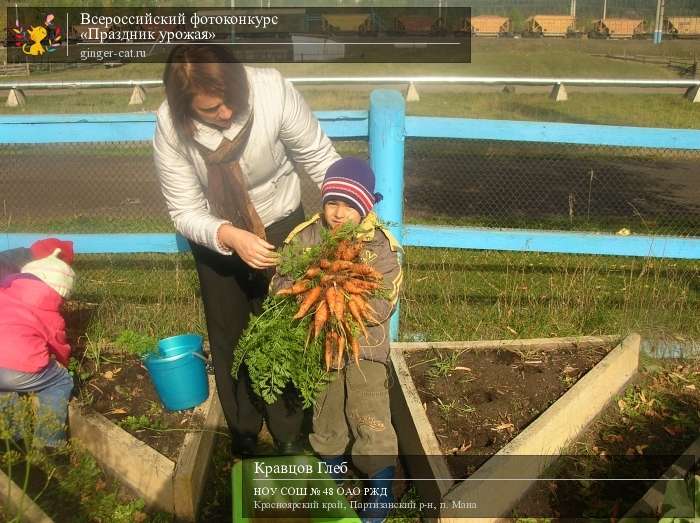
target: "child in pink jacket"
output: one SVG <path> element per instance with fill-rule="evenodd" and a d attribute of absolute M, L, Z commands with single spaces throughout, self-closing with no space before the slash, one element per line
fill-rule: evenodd
<path fill-rule="evenodd" d="M 0 392 L 35 393 L 39 401 L 38 418 L 39 422 L 35 434 L 41 444 L 48 446 L 60 446 L 65 440 L 65 425 L 67 413 L 67 404 L 74 383 L 66 368 L 71 350 L 66 338 L 65 322 L 60 312 L 61 305 L 72 289 L 75 276 L 70 266 L 59 258 L 61 250 L 57 248 L 51 255 L 28 263 L 21 268 L 21 273 L 8 276 L 0 282 Z"/>

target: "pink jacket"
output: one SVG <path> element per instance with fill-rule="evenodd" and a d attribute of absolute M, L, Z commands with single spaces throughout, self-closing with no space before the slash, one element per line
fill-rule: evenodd
<path fill-rule="evenodd" d="M 0 282 L 0 367 L 25 372 L 37 372 L 45 368 L 49 363 L 51 354 L 55 355 L 57 361 L 66 366 L 72 350 L 66 340 L 65 322 L 59 311 L 63 298 L 53 289 L 37 278 L 23 275 L 13 275 Z"/>

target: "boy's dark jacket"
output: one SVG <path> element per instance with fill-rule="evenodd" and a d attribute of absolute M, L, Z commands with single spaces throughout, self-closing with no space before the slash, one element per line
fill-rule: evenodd
<path fill-rule="evenodd" d="M 20 273 L 22 266 L 33 260 L 33 258 L 30 248 L 15 248 L 4 251 L 0 251 L 0 281 L 6 277 L 13 274 Z"/>
<path fill-rule="evenodd" d="M 369 303 L 377 313 L 379 325 L 367 325 L 369 339 L 360 334 L 361 359 L 370 360 L 387 364 L 390 349 L 389 336 L 389 319 L 397 302 L 403 276 L 399 259 L 400 246 L 391 234 L 381 226 L 375 214 L 371 212 L 363 221 L 360 226 L 363 231 L 359 236 L 364 242 L 365 247 L 360 254 L 361 261 L 370 265 L 383 274 L 383 288 L 388 291 L 388 299 L 371 298 Z M 320 214 L 316 214 L 312 218 L 296 227 L 285 240 L 285 245 L 296 240 L 304 247 L 319 244 L 321 240 L 321 230 L 326 226 Z M 291 278 L 275 274 L 270 286 L 270 293 L 274 294 L 277 290 L 291 286 L 292 282 Z"/>

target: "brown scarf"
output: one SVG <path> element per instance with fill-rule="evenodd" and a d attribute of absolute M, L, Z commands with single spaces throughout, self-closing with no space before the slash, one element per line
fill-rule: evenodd
<path fill-rule="evenodd" d="M 241 156 L 247 144 L 253 121 L 252 107 L 250 115 L 239 133 L 231 140 L 224 138 L 220 146 L 214 152 L 198 144 L 200 152 L 206 164 L 208 180 L 207 198 L 213 213 L 220 218 L 230 221 L 234 227 L 240 228 L 253 233 L 266 240 L 265 228 L 250 198 L 248 191 L 248 182 L 241 169 L 239 162 Z"/>

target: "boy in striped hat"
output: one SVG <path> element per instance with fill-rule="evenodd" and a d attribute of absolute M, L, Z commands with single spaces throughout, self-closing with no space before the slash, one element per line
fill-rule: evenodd
<path fill-rule="evenodd" d="M 360 226 L 358 236 L 363 242 L 364 247 L 359 256 L 361 260 L 383 274 L 383 285 L 387 298 L 372 298 L 369 303 L 377 313 L 379 324 L 367 325 L 367 336 L 359 335 L 361 352 L 359 366 L 346 355 L 326 389 L 320 396 L 314 407 L 312 432 L 308 440 L 315 452 L 328 464 L 338 466 L 351 463 L 368 478 L 363 484 L 369 494 L 362 499 L 367 509 L 359 511 L 363 521 L 381 521 L 387 517 L 393 497 L 392 490 L 396 458 L 398 452 L 397 437 L 391 422 L 388 388 L 389 320 L 397 302 L 402 279 L 399 255 L 400 246 L 389 232 L 381 224 L 372 210 L 375 203 L 381 200 L 381 195 L 375 193 L 375 176 L 367 162 L 356 158 L 344 158 L 337 161 L 328 169 L 321 187 L 323 211 L 300 225 L 291 232 L 285 243 L 295 240 L 304 247 L 320 243 L 322 229 L 327 228 L 334 229 L 349 221 Z M 292 284 L 291 280 L 278 275 L 272 280 L 271 293 Z"/>

